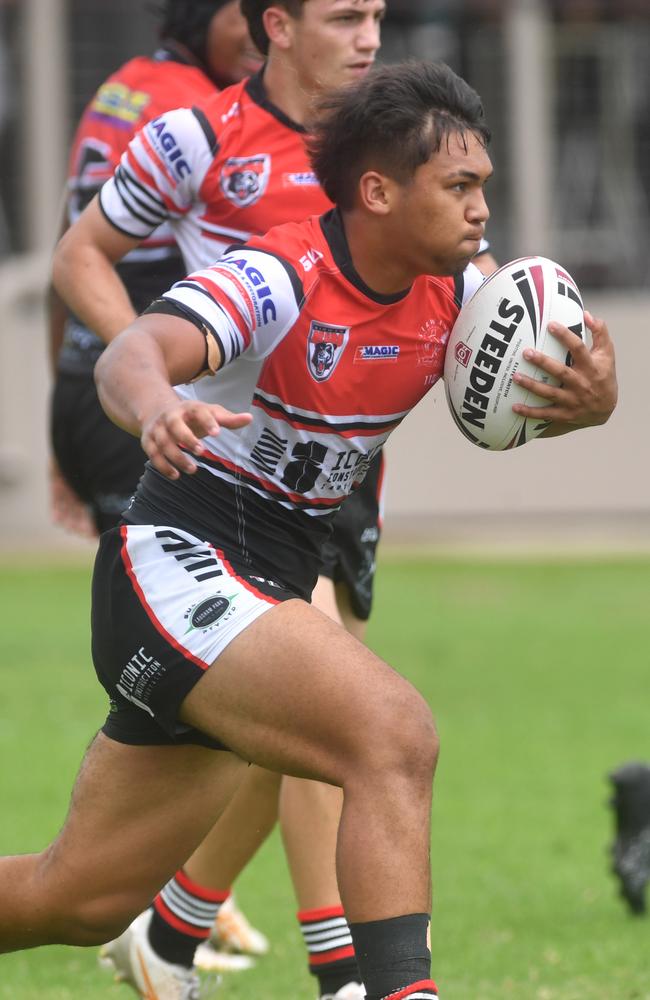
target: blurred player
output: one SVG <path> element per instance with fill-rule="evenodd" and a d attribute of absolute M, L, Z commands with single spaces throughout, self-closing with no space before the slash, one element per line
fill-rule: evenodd
<path fill-rule="evenodd" d="M 442 373 L 443 349 L 432 377 L 423 378 L 417 362 L 420 326 L 434 317 L 440 324 L 440 344 L 480 277 L 472 263 L 488 214 L 482 189 L 491 172 L 482 108 L 476 93 L 442 64 L 411 64 L 386 68 L 325 102 L 313 136 L 314 169 L 338 209 L 300 223 L 281 226 L 180 282 L 122 334 L 97 363 L 102 404 L 122 426 L 140 434 L 150 462 L 122 526 L 102 535 L 94 578 L 93 645 L 96 668 L 111 697 L 110 716 L 85 757 L 65 825 L 53 846 L 43 854 L 1 859 L 0 945 L 5 951 L 57 941 L 88 944 L 126 923 L 209 830 L 219 809 L 216 788 L 226 797 L 241 768 L 236 759 L 335 783 L 345 789 L 337 852 L 337 871 L 368 1000 L 434 1000 L 438 994 L 430 972 L 430 804 L 438 742 L 429 709 L 411 685 L 307 601 L 318 573 L 320 548 L 338 505 L 358 486 L 371 456 Z M 553 330 L 572 356 L 572 367 L 529 351 L 531 361 L 558 380 L 552 386 L 515 373 L 514 380 L 540 397 L 540 406 L 514 406 L 518 414 L 553 421 L 547 434 L 605 422 L 617 403 L 613 351 L 606 326 L 586 315 L 594 339 L 591 351 L 564 326 Z M 364 363 L 381 346 L 393 345 L 396 362 Z M 264 471 L 258 461 L 270 439 L 279 443 Z M 341 452 L 351 475 L 339 478 Z M 162 161 L 173 169 L 171 147 Z"/>
<path fill-rule="evenodd" d="M 164 0 L 160 5 L 159 46 L 152 56 L 140 56 L 123 65 L 102 84 L 82 115 L 71 148 L 65 227 L 72 225 L 106 180 L 110 178 L 132 136 L 145 122 L 180 103 L 191 105 L 211 97 L 220 89 L 243 79 L 260 68 L 263 60 L 252 42 L 237 0 Z M 97 398 L 92 371 L 106 343 L 90 328 L 69 312 L 52 287 L 49 296 L 50 353 L 55 379 L 51 411 L 51 432 L 54 455 L 51 465 L 51 494 L 54 519 L 70 530 L 90 537 L 117 524 L 138 483 L 146 457 L 137 439 L 121 430 L 105 416 Z M 187 271 L 169 225 L 161 225 L 117 266 L 135 312 L 139 312 Z M 225 893 L 214 938 L 227 947 L 260 954 L 267 949 L 267 942 L 234 906 L 232 896 Z M 266 776 L 248 780 L 259 801 L 256 813 L 259 832 L 250 845 L 251 852 L 273 826 L 278 811 Z M 221 964 L 233 964 L 221 955 Z"/>
<path fill-rule="evenodd" d="M 153 55 L 134 58 L 117 70 L 101 85 L 82 116 L 71 149 L 65 227 L 74 222 L 105 181 L 111 176 L 133 133 L 148 120 L 179 104 L 194 104 L 213 95 L 217 88 L 237 82 L 258 68 L 262 60 L 250 38 L 237 0 L 165 0 L 161 9 L 160 46 Z M 52 467 L 52 501 L 54 518 L 68 528 L 90 535 L 114 525 L 131 497 L 141 475 L 145 458 L 138 441 L 109 422 L 98 403 L 92 372 L 105 343 L 97 334 L 68 312 L 52 288 L 49 306 L 51 361 L 56 373 L 51 416 L 51 433 L 55 460 Z M 168 226 L 162 226 L 120 264 L 120 273 L 137 313 L 187 270 Z"/>

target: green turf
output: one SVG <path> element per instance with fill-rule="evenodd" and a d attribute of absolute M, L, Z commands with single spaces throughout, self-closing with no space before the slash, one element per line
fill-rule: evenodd
<path fill-rule="evenodd" d="M 650 563 L 647 559 L 553 563 L 410 560 L 385 557 L 379 574 L 376 608 L 370 635 L 370 644 L 421 689 L 435 712 L 443 744 L 436 782 L 432 850 L 434 876 L 433 967 L 445 1000 L 650 1000 L 649 919 L 631 920 L 620 905 L 608 870 L 607 849 L 611 833 L 606 772 L 631 757 L 650 758 L 648 667 Z M 4 567 L 0 572 L 2 695 L 0 711 L 0 851 L 39 849 L 61 824 L 81 751 L 102 720 L 105 703 L 88 661 L 88 569 L 30 570 Z M 248 914 L 272 939 L 272 953 L 251 972 L 229 975 L 220 993 L 224 1000 L 309 1000 L 314 996 L 294 918 L 295 907 L 278 839 L 273 837 L 241 879 L 238 895 Z M 133 994 L 97 969 L 94 950 L 50 948 L 3 957 L 0 967 L 0 1000 L 125 1000 Z"/>

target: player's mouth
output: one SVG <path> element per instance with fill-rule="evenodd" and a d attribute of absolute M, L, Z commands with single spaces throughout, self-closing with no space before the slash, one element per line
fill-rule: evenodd
<path fill-rule="evenodd" d="M 357 76 L 363 76 L 368 72 L 373 65 L 373 60 L 367 60 L 348 65 L 348 71 Z"/>

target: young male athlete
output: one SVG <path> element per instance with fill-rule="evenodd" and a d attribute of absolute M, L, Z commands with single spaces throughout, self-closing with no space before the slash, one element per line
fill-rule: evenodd
<path fill-rule="evenodd" d="M 283 225 L 180 282 L 106 349 L 96 368 L 100 397 L 111 417 L 140 436 L 150 461 L 123 525 L 102 535 L 94 577 L 93 646 L 96 669 L 112 700 L 108 719 L 84 759 L 64 828 L 43 854 L 0 859 L 0 946 L 4 951 L 57 941 L 87 945 L 116 933 L 140 910 L 210 829 L 245 761 L 336 784 L 345 791 L 337 849 L 337 873 L 368 1000 L 429 1000 L 438 994 L 430 972 L 430 800 L 438 743 L 429 709 L 411 685 L 337 624 L 307 602 L 318 573 L 320 549 L 338 505 L 361 483 L 373 453 L 431 385 L 416 362 L 420 327 L 435 317 L 440 334 L 434 377 L 443 371 L 445 334 L 479 279 L 472 262 L 488 215 L 482 188 L 491 172 L 482 107 L 476 94 L 443 64 L 409 64 L 384 69 L 326 99 L 313 135 L 313 168 L 337 209 L 302 223 Z M 516 406 L 523 415 L 552 420 L 551 434 L 605 422 L 617 401 L 613 349 L 604 323 L 586 315 L 594 341 L 591 351 L 564 326 L 553 330 L 572 355 L 572 368 L 530 351 L 530 358 L 561 383 L 551 387 L 517 374 L 516 379 L 541 397 L 539 407 Z M 380 347 L 389 348 L 386 362 L 369 361 Z"/>
<path fill-rule="evenodd" d="M 134 138 L 114 177 L 67 234 L 55 257 L 56 282 L 72 310 L 107 341 L 136 315 L 113 264 L 133 251 L 163 222 L 171 225 L 189 269 L 210 264 L 229 246 L 276 224 L 323 212 L 332 205 L 315 178 L 305 150 L 306 125 L 315 95 L 364 75 L 375 60 L 385 0 L 308 0 L 275 4 L 267 0 L 244 0 L 243 10 L 252 36 L 267 58 L 263 72 L 199 105 L 159 115 Z M 283 837 L 300 907 L 299 919 L 321 996 L 362 996 L 351 940 L 339 898 L 334 869 L 335 840 L 341 801 L 338 789 L 292 778 L 282 783 L 280 812 Z M 258 825 L 258 809 L 250 799 L 271 800 L 261 775 L 249 774 L 250 797 L 242 790 L 201 850 L 167 886 L 149 914 L 129 931 L 129 938 L 146 937 L 157 957 L 190 972 L 197 944 L 208 935 L 205 894 L 214 912 L 247 853 L 243 838 L 249 834 L 251 854 L 268 824 Z M 362 487 L 341 512 L 323 555 L 323 575 L 313 599 L 361 639 L 370 611 L 379 520 L 382 459 L 377 455 Z M 129 961 L 124 941 L 109 945 L 103 952 L 121 968 Z M 197 959 L 203 966 L 212 964 L 214 956 L 201 947 Z M 170 171 L 161 164 L 158 152 L 168 146 Z M 233 858 L 233 839 L 241 849 Z M 248 812 L 248 822 L 234 821 Z"/>
<path fill-rule="evenodd" d="M 159 27 L 160 45 L 153 55 L 136 57 L 119 68 L 99 88 L 81 117 L 71 148 L 66 206 L 66 226 L 71 225 L 114 171 L 131 137 L 146 121 L 179 104 L 194 104 L 212 96 L 218 88 L 237 82 L 259 68 L 261 58 L 251 40 L 237 0 L 163 0 Z M 49 306 L 51 353 L 55 378 L 51 414 L 51 433 L 53 450 L 52 493 L 54 518 L 68 527 L 90 535 L 115 525 L 140 479 L 145 458 L 137 440 L 121 431 L 106 418 L 97 400 L 93 377 L 94 365 L 106 343 L 75 316 L 71 316 L 52 289 Z M 120 274 L 135 310 L 139 312 L 187 270 L 168 225 L 161 226 L 119 264 Z"/>

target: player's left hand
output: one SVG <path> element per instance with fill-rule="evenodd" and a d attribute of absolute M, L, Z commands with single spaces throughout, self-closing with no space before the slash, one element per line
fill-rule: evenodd
<path fill-rule="evenodd" d="M 592 349 L 565 326 L 554 323 L 549 325 L 549 331 L 568 349 L 573 363 L 570 367 L 531 348 L 524 351 L 524 358 L 558 380 L 560 385 L 550 385 L 518 372 L 514 376 L 514 380 L 523 387 L 532 391 L 546 402 L 536 406 L 513 404 L 513 411 L 524 416 L 563 425 L 565 430 L 603 424 L 608 420 L 616 405 L 618 395 L 613 344 L 605 322 L 585 311 L 585 321 L 592 334 Z"/>

